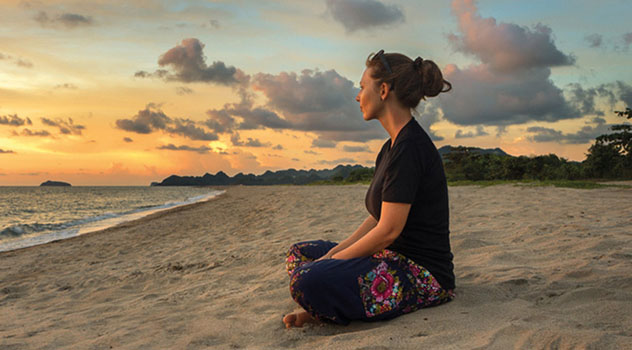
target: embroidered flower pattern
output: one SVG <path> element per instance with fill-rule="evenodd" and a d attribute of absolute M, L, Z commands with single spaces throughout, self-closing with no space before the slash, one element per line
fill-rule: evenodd
<path fill-rule="evenodd" d="M 292 245 L 286 254 L 286 270 L 289 276 L 292 276 L 292 272 L 298 267 L 313 260 L 308 258 L 301 253 L 300 249 L 307 246 L 312 245 L 317 245 L 309 242 L 301 243 Z"/>
<path fill-rule="evenodd" d="M 402 313 L 412 312 L 420 308 L 440 304 L 450 300 L 454 295 L 443 289 L 433 276 L 427 270 L 406 257 L 391 250 L 384 249 L 371 257 L 381 262 L 364 276 L 358 278 L 361 296 L 367 317 L 373 317 L 392 310 L 401 308 Z M 405 275 L 406 282 L 399 280 L 398 271 L 400 275 Z"/>
<path fill-rule="evenodd" d="M 401 292 L 400 280 L 395 270 L 389 268 L 387 262 L 381 262 L 378 266 L 363 277 L 358 277 L 358 282 L 360 285 L 360 290 L 361 298 L 365 307 L 365 312 L 367 317 L 371 317 L 377 315 L 390 311 L 396 308 L 401 301 L 403 296 Z"/>

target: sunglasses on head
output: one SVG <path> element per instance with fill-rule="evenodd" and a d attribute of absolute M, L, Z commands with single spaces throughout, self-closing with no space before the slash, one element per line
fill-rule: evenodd
<path fill-rule="evenodd" d="M 390 74 L 392 74 L 393 73 L 390 66 L 387 61 L 385 56 L 384 55 L 384 50 L 382 49 L 375 55 L 373 59 L 379 57 L 383 65 L 389 73 Z"/>

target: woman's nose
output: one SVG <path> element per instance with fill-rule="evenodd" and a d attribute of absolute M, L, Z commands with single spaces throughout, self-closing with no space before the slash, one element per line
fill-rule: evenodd
<path fill-rule="evenodd" d="M 356 96 L 355 100 L 358 102 L 360 102 L 360 94 L 359 92 Z"/>

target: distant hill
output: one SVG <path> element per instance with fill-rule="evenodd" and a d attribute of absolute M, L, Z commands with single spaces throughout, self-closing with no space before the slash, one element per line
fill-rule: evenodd
<path fill-rule="evenodd" d="M 487 154 L 495 154 L 508 156 L 510 154 L 508 154 L 501 149 L 499 148 L 490 149 L 486 149 L 475 147 L 465 147 L 470 152 L 474 153 Z M 447 145 L 438 149 L 438 151 L 442 158 L 445 158 L 445 155 L 460 147 L 464 147 L 464 146 L 459 146 L 455 147 L 453 146 Z"/>
<path fill-rule="evenodd" d="M 261 175 L 247 174 L 239 173 L 232 177 L 220 171 L 214 175 L 207 173 L 202 176 L 184 176 L 172 175 L 159 182 L 153 182 L 150 186 L 201 186 L 234 185 L 272 185 L 287 184 L 302 185 L 321 180 L 328 180 L 336 176 L 346 178 L 353 170 L 358 169 L 367 168 L 360 165 L 339 165 L 332 169 L 316 170 L 312 169 L 308 170 L 301 170 L 291 169 L 275 171 L 267 171 Z"/>
<path fill-rule="evenodd" d="M 48 180 L 48 181 L 41 183 L 40 186 L 54 186 L 65 187 L 69 187 L 72 185 L 70 184 L 65 182 L 55 181 Z"/>
<path fill-rule="evenodd" d="M 172 175 L 159 182 L 152 182 L 150 186 L 210 186 L 233 185 L 278 185 L 285 184 L 302 185 L 323 180 L 337 180 L 348 179 L 350 174 L 355 170 L 357 175 L 365 172 L 358 172 L 357 170 L 368 170 L 373 168 L 366 167 L 359 165 L 339 165 L 332 169 L 314 170 L 301 170 L 291 169 L 275 171 L 268 171 L 259 175 L 239 173 L 232 177 L 220 171 L 214 175 L 207 173 L 202 176 L 184 176 Z M 472 153 L 509 155 L 499 148 L 491 149 L 485 149 L 474 147 L 467 147 L 467 150 Z M 443 159 L 447 153 L 449 153 L 461 146 L 455 147 L 447 145 L 442 147 L 438 150 Z M 352 176 L 353 179 L 358 176 Z"/>

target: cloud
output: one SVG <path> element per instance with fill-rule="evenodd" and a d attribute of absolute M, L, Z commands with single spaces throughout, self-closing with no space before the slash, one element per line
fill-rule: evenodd
<path fill-rule="evenodd" d="M 335 148 L 337 143 L 331 140 L 321 139 L 320 137 L 318 138 L 313 140 L 311 145 L 312 147 L 325 148 Z"/>
<path fill-rule="evenodd" d="M 33 67 L 33 63 L 25 59 L 21 58 L 17 58 L 7 54 L 0 53 L 0 60 L 6 60 L 20 67 L 27 68 L 31 68 Z"/>
<path fill-rule="evenodd" d="M 311 150 L 304 150 L 303 152 L 306 154 L 318 155 L 322 154 Z"/>
<path fill-rule="evenodd" d="M 461 35 L 452 34 L 448 36 L 449 41 L 456 50 L 466 54 L 472 55 L 478 58 L 492 69 L 498 71 L 509 72 L 523 69 L 570 65 L 575 64 L 575 58 L 559 51 L 552 40 L 552 29 L 542 24 L 537 24 L 531 29 L 510 23 L 497 23 L 494 18 L 483 18 L 479 15 L 474 0 L 453 0 L 452 5 L 452 11 L 457 17 Z"/>
<path fill-rule="evenodd" d="M 181 118 L 177 118 L 173 120 L 173 126 L 168 127 L 164 130 L 169 133 L 183 136 L 193 140 L 202 140 L 209 141 L 218 140 L 218 135 L 214 133 L 206 131 L 200 127 L 196 126 L 196 124 L 193 120 Z"/>
<path fill-rule="evenodd" d="M 81 135 L 83 130 L 84 130 L 86 126 L 74 124 L 73 119 L 69 118 L 65 120 L 58 118 L 54 120 L 46 118 L 41 118 L 41 121 L 46 125 L 56 127 L 59 129 L 60 133 L 65 134 Z"/>
<path fill-rule="evenodd" d="M 63 83 L 65 84 L 59 84 L 54 87 L 56 89 L 62 89 L 75 90 L 79 88 L 76 85 L 68 83 Z"/>
<path fill-rule="evenodd" d="M 124 142 L 128 143 L 132 143 L 133 141 L 134 140 L 128 137 L 124 137 L 123 140 Z"/>
<path fill-rule="evenodd" d="M 278 144 L 272 148 L 275 150 L 284 150 L 284 148 L 281 144 Z"/>
<path fill-rule="evenodd" d="M 194 92 L 193 90 L 187 87 L 181 86 L 183 87 L 178 87 L 176 88 L 176 92 L 177 94 L 183 96 L 181 95 L 193 94 Z"/>
<path fill-rule="evenodd" d="M 553 121 L 581 117 L 580 112 L 565 100 L 562 90 L 555 86 L 550 78 L 551 72 L 550 67 L 574 64 L 574 58 L 559 51 L 553 42 L 550 28 L 538 24 L 532 29 L 513 24 L 503 23 L 497 24 L 495 18 L 481 18 L 472 0 L 455 0 L 452 4 L 453 12 L 457 16 L 461 32 L 460 36 L 453 34 L 449 37 L 452 44 L 457 50 L 478 58 L 482 63 L 462 69 L 453 64 L 448 65 L 444 70 L 445 78 L 453 84 L 453 91 L 439 96 L 444 118 L 458 125 L 485 125 L 504 126 L 532 121 Z"/>
<path fill-rule="evenodd" d="M 469 131 L 465 134 L 460 128 L 455 134 L 455 138 L 470 138 L 489 135 L 489 133 L 485 131 L 483 127 L 479 125 L 479 126 L 476 127 L 476 131 Z"/>
<path fill-rule="evenodd" d="M 26 124 L 27 125 L 32 125 L 31 121 L 28 117 L 23 119 L 23 118 L 18 117 L 17 114 L 12 114 L 14 115 L 10 115 L 0 116 L 0 125 L 21 126 Z"/>
<path fill-rule="evenodd" d="M 338 158 L 340 159 L 332 160 L 321 160 L 317 162 L 320 164 L 336 165 L 339 164 L 355 164 L 358 162 L 354 159 L 350 158 Z"/>
<path fill-rule="evenodd" d="M 371 152 L 371 151 L 366 145 L 360 146 L 352 146 L 344 145 L 343 147 L 343 151 L 346 152 Z"/>
<path fill-rule="evenodd" d="M 325 144 L 324 139 L 335 145 L 335 141 L 355 141 L 362 142 L 373 139 L 382 139 L 386 135 L 378 123 L 367 123 L 363 119 L 355 98 L 358 91 L 351 81 L 341 76 L 333 70 L 322 72 L 315 70 L 303 70 L 300 74 L 283 72 L 277 75 L 259 73 L 252 77 L 251 88 L 263 94 L 268 102 L 263 106 L 253 107 L 253 99 L 250 93 L 244 91 L 241 102 L 225 104 L 223 108 L 207 111 L 208 118 L 205 122 L 205 126 L 218 133 L 232 133 L 237 130 L 244 130 L 268 128 L 278 130 L 294 130 L 315 132 L 318 136 L 320 144 Z"/>
<path fill-rule="evenodd" d="M 234 146 L 258 147 L 267 147 L 272 145 L 269 143 L 263 143 L 258 139 L 249 138 L 246 142 L 241 141 L 240 136 L 238 133 L 234 133 L 231 137 L 231 142 L 232 142 Z"/>
<path fill-rule="evenodd" d="M 149 103 L 146 107 L 130 119 L 120 119 L 116 120 L 116 124 L 117 128 L 127 131 L 142 134 L 149 134 L 153 132 L 162 131 L 168 134 L 175 135 L 179 135 L 194 140 L 200 140 L 209 141 L 218 140 L 218 136 L 216 133 L 207 131 L 201 127 L 202 124 L 187 118 L 171 118 L 164 113 L 157 104 Z"/>
<path fill-rule="evenodd" d="M 116 126 L 120 129 L 141 134 L 148 134 L 157 130 L 164 130 L 167 128 L 167 124 L 172 122 L 171 118 L 167 117 L 156 105 L 149 103 L 145 109 L 141 110 L 131 119 L 120 119 L 116 121 Z"/>
<path fill-rule="evenodd" d="M 591 121 L 596 125 L 584 125 L 579 131 L 572 133 L 564 133 L 555 129 L 537 126 L 527 128 L 527 132 L 534 134 L 526 137 L 532 142 L 554 142 L 564 144 L 584 144 L 593 142 L 596 137 L 610 132 L 610 125 L 605 124 L 605 120 L 602 118 L 595 118 Z"/>
<path fill-rule="evenodd" d="M 300 74 L 283 72 L 277 75 L 259 73 L 253 76 L 252 85 L 254 90 L 262 92 L 268 100 L 266 107 L 283 115 L 287 129 L 316 132 L 320 138 L 335 141 L 365 141 L 384 138 L 385 134 L 379 123 L 368 123 L 364 121 L 355 98 L 358 92 L 350 80 L 340 75 L 334 69 L 323 72 L 305 69 Z"/>
<path fill-rule="evenodd" d="M 429 136 L 433 141 L 440 141 L 444 139 L 443 137 L 435 134 L 431 129 L 431 125 L 439 121 L 440 119 L 439 108 L 439 104 L 436 99 L 430 102 L 423 101 L 418 105 L 416 109 L 419 115 L 416 119 Z"/>
<path fill-rule="evenodd" d="M 628 33 L 623 34 L 622 39 L 627 50 L 632 43 L 632 32 L 628 32 Z"/>
<path fill-rule="evenodd" d="M 139 78 L 154 77 L 163 78 L 169 81 L 178 81 L 187 83 L 194 82 L 199 82 L 214 83 L 224 85 L 231 85 L 239 83 L 238 79 L 245 79 L 243 72 L 239 72 L 234 66 L 226 66 L 225 62 L 218 61 L 214 61 L 211 65 L 207 65 L 203 50 L 205 45 L 195 38 L 188 38 L 182 40 L 180 44 L 170 49 L 159 57 L 158 63 L 160 67 L 166 67 L 170 69 L 160 69 L 152 73 L 141 71 L 136 72 L 134 76 Z"/>
<path fill-rule="evenodd" d="M 593 48 L 597 48 L 602 46 L 603 40 L 603 36 L 599 34 L 595 33 L 593 34 L 587 35 L 583 38 L 587 43 L 588 41 L 589 47 Z"/>
<path fill-rule="evenodd" d="M 68 29 L 73 29 L 79 27 L 90 26 L 94 24 L 92 17 L 73 13 L 63 13 L 53 17 L 49 17 L 45 11 L 40 11 L 34 18 L 34 20 L 44 27 L 52 26 L 56 26 L 60 25 Z"/>
<path fill-rule="evenodd" d="M 576 118 L 581 116 L 580 112 L 566 101 L 561 90 L 551 82 L 549 69 L 536 69 L 511 73 L 499 74 L 490 71 L 487 65 L 471 66 L 463 70 L 454 65 L 448 65 L 445 70 L 446 79 L 452 83 L 454 88 L 451 92 L 439 96 L 445 119 L 459 125 L 491 125 L 502 126 L 525 123 L 531 121 L 544 121 L 553 122 L 558 120 Z"/>
<path fill-rule="evenodd" d="M 48 131 L 44 130 L 37 130 L 33 131 L 27 128 L 24 128 L 19 135 L 31 137 L 31 136 L 38 137 L 46 137 L 51 135 Z M 14 131 L 14 135 L 16 136 L 19 134 L 15 132 Z"/>
<path fill-rule="evenodd" d="M 605 104 L 612 109 L 616 108 L 617 103 L 621 102 L 626 106 L 632 106 L 632 86 L 622 81 L 616 81 L 612 83 L 602 84 L 596 87 L 586 88 L 577 83 L 573 83 L 568 85 L 569 102 L 576 108 L 580 110 L 583 115 L 590 115 L 605 116 L 604 110 L 596 109 L 597 99 L 601 99 L 605 100 Z"/>
<path fill-rule="evenodd" d="M 190 151 L 200 153 L 200 154 L 207 153 L 212 150 L 212 149 L 206 146 L 194 147 L 185 145 L 177 146 L 173 144 L 166 144 L 168 145 L 164 145 L 157 147 L 157 149 L 162 150 L 184 151 Z"/>
<path fill-rule="evenodd" d="M 15 154 L 17 153 L 12 150 L 8 150 L 0 149 L 0 154 Z"/>
<path fill-rule="evenodd" d="M 368 29 L 374 27 L 381 27 L 394 25 L 405 21 L 405 17 L 400 8 L 394 5 L 386 5 L 379 1 L 373 0 L 327 0 L 326 4 L 328 13 L 332 16 L 332 18 L 344 26 L 347 32 L 351 33 L 357 30 Z"/>

